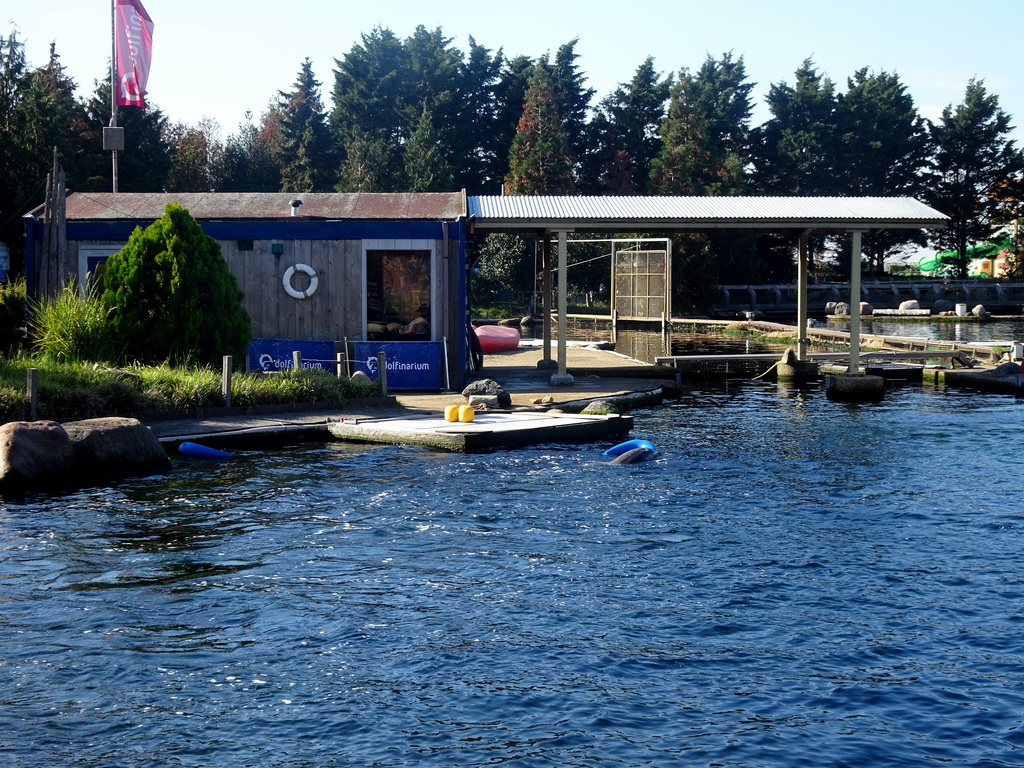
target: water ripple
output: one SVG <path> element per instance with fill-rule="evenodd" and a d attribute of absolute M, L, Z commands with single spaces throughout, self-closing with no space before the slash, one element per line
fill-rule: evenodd
<path fill-rule="evenodd" d="M 662 456 L 641 468 L 611 467 L 600 457 L 601 445 L 547 446 L 482 456 L 455 456 L 406 448 L 363 448 L 334 444 L 242 455 L 225 465 L 178 462 L 169 475 L 53 497 L 39 495 L 0 506 L 0 754 L 14 766 L 326 766 L 867 765 L 1004 765 L 1024 763 L 1021 519 L 1009 501 L 1018 493 L 1006 447 L 1016 445 L 1021 403 L 1009 398 L 906 389 L 866 408 L 832 404 L 814 387 L 795 393 L 757 382 L 698 387 L 674 406 L 637 413 L 638 434 L 657 443 Z"/>

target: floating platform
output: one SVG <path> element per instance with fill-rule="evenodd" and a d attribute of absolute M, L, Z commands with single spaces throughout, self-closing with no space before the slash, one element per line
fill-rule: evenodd
<path fill-rule="evenodd" d="M 442 415 L 405 416 L 390 418 L 345 418 L 327 422 L 328 431 L 336 438 L 348 441 L 422 446 L 463 453 L 478 453 L 504 448 L 550 442 L 578 442 L 598 440 L 627 434 L 633 427 L 633 418 L 627 415 L 591 415 L 526 411 L 492 411 L 477 413 L 471 423 L 447 422 Z"/>

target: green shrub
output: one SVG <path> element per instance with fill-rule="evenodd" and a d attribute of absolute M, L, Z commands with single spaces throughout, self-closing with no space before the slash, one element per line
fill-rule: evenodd
<path fill-rule="evenodd" d="M 166 361 L 176 364 L 195 363 L 217 365 L 223 355 L 244 356 L 251 334 L 251 321 L 243 305 L 243 294 L 221 255 L 218 243 L 204 232 L 187 210 L 176 204 L 169 204 L 161 218 L 145 229 L 137 228 L 123 250 L 108 259 L 104 276 L 103 304 L 108 308 L 112 336 L 120 346 L 121 360 L 154 364 Z"/>

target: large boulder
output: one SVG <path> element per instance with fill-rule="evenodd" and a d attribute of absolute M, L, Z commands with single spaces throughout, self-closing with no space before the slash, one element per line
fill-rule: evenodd
<path fill-rule="evenodd" d="M 837 316 L 850 316 L 850 305 L 845 302 L 836 302 L 832 310 L 832 315 Z"/>
<path fill-rule="evenodd" d="M 64 423 L 64 427 L 73 447 L 77 471 L 91 474 L 98 473 L 110 475 L 135 474 L 141 472 L 166 468 L 170 462 L 165 450 L 154 433 L 137 419 L 121 417 L 106 417 Z"/>
<path fill-rule="evenodd" d="M 75 462 L 75 453 L 67 433 L 61 425 L 53 421 L 35 421 L 31 422 L 10 422 L 0 426 L 0 488 L 17 490 L 49 484 L 65 485 L 73 474 Z"/>
<path fill-rule="evenodd" d="M 932 306 L 932 312 L 935 314 L 940 314 L 946 312 L 954 312 L 954 304 L 947 299 L 941 298 L 935 300 Z"/>
<path fill-rule="evenodd" d="M 920 309 L 920 303 L 916 300 L 906 300 L 901 302 L 898 308 L 901 311 L 911 311 Z"/>
<path fill-rule="evenodd" d="M 496 396 L 499 407 L 504 408 L 510 408 L 512 404 L 511 396 L 495 381 L 491 379 L 482 379 L 471 383 L 461 392 L 468 400 L 471 396 L 478 395 L 491 395 Z"/>
<path fill-rule="evenodd" d="M 983 305 L 979 304 L 972 309 L 971 313 L 974 317 L 983 318 L 988 317 L 989 313 Z"/>
<path fill-rule="evenodd" d="M 585 415 L 602 415 L 617 414 L 621 413 L 621 409 L 614 401 L 605 399 L 598 399 L 591 402 L 580 412 Z"/>

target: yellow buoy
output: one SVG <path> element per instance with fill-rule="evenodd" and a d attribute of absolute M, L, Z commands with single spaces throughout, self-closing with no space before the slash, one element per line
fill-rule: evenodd
<path fill-rule="evenodd" d="M 454 422 L 459 421 L 459 413 L 460 405 L 449 405 L 445 407 L 444 415 L 446 422 Z"/>
<path fill-rule="evenodd" d="M 458 420 L 461 422 L 468 423 L 474 421 L 475 411 L 470 405 L 463 405 L 458 407 Z"/>

